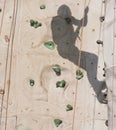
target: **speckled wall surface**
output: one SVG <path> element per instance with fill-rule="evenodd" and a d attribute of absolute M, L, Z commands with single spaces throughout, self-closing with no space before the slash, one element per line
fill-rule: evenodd
<path fill-rule="evenodd" d="M 103 90 L 104 70 L 103 47 L 95 42 L 98 40 L 102 40 L 102 32 L 101 34 L 102 25 L 100 22 L 100 18 L 104 13 L 104 3 L 100 0 L 63 0 L 65 1 L 59 0 L 8 0 L 0 0 L 0 6 L 1 10 L 0 15 L 0 92 L 1 90 L 0 99 L 0 122 L 1 120 L 0 130 L 86 130 L 107 130 L 105 123 L 107 119 L 107 105 L 100 103 L 99 93 L 102 88 Z M 78 81 L 76 77 L 76 72 L 79 68 L 84 76 Z M 61 74 L 57 75 L 53 68 L 55 65 L 59 65 Z M 56 86 L 56 82 L 65 80 L 65 85 Z M 55 122 L 55 118 L 62 121 L 57 128 Z M 67 111 L 67 106 L 68 104 L 72 106 L 74 110 Z M 80 67 L 78 66 L 80 57 Z M 3 89 L 5 93 L 3 95 L 2 91 Z M 81 57 L 79 55 L 81 49 Z M 45 9 L 43 6 L 41 5 L 45 5 Z M 43 9 L 39 9 L 42 6 Z M 50 44 L 49 41 L 53 41 Z"/>

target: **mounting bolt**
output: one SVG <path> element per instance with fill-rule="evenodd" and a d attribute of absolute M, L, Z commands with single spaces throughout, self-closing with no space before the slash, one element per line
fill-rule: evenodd
<path fill-rule="evenodd" d="M 105 19 L 105 17 L 103 16 L 100 17 L 100 22 L 103 22 Z"/>
<path fill-rule="evenodd" d="M 99 40 L 95 41 L 98 43 L 96 44 L 101 44 L 103 47 L 103 41 Z"/>

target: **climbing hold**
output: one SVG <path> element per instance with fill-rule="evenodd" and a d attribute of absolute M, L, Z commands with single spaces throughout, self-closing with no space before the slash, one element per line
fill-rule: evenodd
<path fill-rule="evenodd" d="M 102 44 L 103 46 L 103 41 L 99 40 L 95 41 L 98 43 L 96 44 Z"/>
<path fill-rule="evenodd" d="M 52 41 L 47 41 L 49 42 L 45 42 L 44 45 L 45 46 L 49 49 L 51 50 L 55 49 L 55 43 Z"/>
<path fill-rule="evenodd" d="M 70 20 L 72 19 L 68 17 L 66 18 L 65 19 L 68 24 L 69 24 L 73 21 Z"/>
<path fill-rule="evenodd" d="M 33 79 L 30 79 L 30 86 L 34 86 L 35 82 Z"/>
<path fill-rule="evenodd" d="M 0 7 L 0 12 L 2 12 L 2 9 Z"/>
<path fill-rule="evenodd" d="M 31 19 L 30 22 L 30 26 L 34 26 L 35 22 L 35 21 Z"/>
<path fill-rule="evenodd" d="M 81 71 L 82 70 L 77 70 L 76 73 L 76 77 L 79 81 L 82 77 L 83 78 L 84 75 L 83 74 Z"/>
<path fill-rule="evenodd" d="M 41 5 L 40 8 L 41 9 L 45 9 L 47 7 L 45 5 Z"/>
<path fill-rule="evenodd" d="M 57 128 L 60 124 L 62 124 L 62 120 L 58 119 L 54 119 L 54 122 Z"/>
<path fill-rule="evenodd" d="M 106 126 L 108 126 L 108 120 L 106 120 L 105 123 Z"/>
<path fill-rule="evenodd" d="M 35 21 L 31 19 L 30 22 L 30 26 L 35 27 L 33 28 L 37 28 L 43 25 L 41 24 L 43 23 L 39 23 L 38 21 Z"/>
<path fill-rule="evenodd" d="M 60 81 L 59 80 L 56 84 L 57 89 L 58 87 L 63 88 L 65 87 L 66 83 L 66 81 L 64 80 Z"/>
<path fill-rule="evenodd" d="M 103 16 L 100 17 L 100 22 L 103 22 L 105 19 L 105 17 Z"/>
<path fill-rule="evenodd" d="M 69 103 L 67 106 L 67 109 L 65 110 L 69 111 L 73 110 L 73 108 Z"/>
<path fill-rule="evenodd" d="M 37 21 L 35 21 L 34 27 L 37 28 L 42 26 L 42 24 Z"/>
<path fill-rule="evenodd" d="M 53 69 L 57 76 L 61 75 L 61 69 L 59 65 L 55 65 L 51 68 Z"/>

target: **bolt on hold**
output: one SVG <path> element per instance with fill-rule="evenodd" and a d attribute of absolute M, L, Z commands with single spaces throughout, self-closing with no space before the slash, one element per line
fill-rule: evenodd
<path fill-rule="evenodd" d="M 103 16 L 100 17 L 100 22 L 103 22 L 105 19 L 105 17 Z"/>
<path fill-rule="evenodd" d="M 58 87 L 63 88 L 65 87 L 66 83 L 66 81 L 64 80 L 60 81 L 59 80 L 56 84 L 57 89 Z"/>
<path fill-rule="evenodd" d="M 103 41 L 99 40 L 95 41 L 98 43 L 96 44 L 101 44 L 103 47 Z"/>
<path fill-rule="evenodd" d="M 51 50 L 54 50 L 55 48 L 55 43 L 52 41 L 47 41 L 49 42 L 45 42 L 44 45 L 46 47 Z"/>

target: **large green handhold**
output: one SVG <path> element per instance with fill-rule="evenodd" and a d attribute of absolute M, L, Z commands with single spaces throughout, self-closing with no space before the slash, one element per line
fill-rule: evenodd
<path fill-rule="evenodd" d="M 66 83 L 66 81 L 64 80 L 60 81 L 59 80 L 56 84 L 57 89 L 58 87 L 63 88 L 65 87 Z"/>
<path fill-rule="evenodd" d="M 60 76 L 58 75 L 61 75 L 61 69 L 59 65 L 54 65 L 52 68 L 56 74 L 56 75 Z"/>
<path fill-rule="evenodd" d="M 82 77 L 83 78 L 84 75 L 83 74 L 81 71 L 82 70 L 77 70 L 76 73 L 76 77 L 79 81 Z"/>
<path fill-rule="evenodd" d="M 58 119 L 54 119 L 54 122 L 57 128 L 60 124 L 62 124 L 62 120 Z"/>
<path fill-rule="evenodd" d="M 44 45 L 46 47 L 51 50 L 54 50 L 55 48 L 55 43 L 52 41 L 47 41 L 49 42 L 45 42 Z"/>
<path fill-rule="evenodd" d="M 73 108 L 69 103 L 67 106 L 67 109 L 65 110 L 69 111 L 73 110 Z"/>

